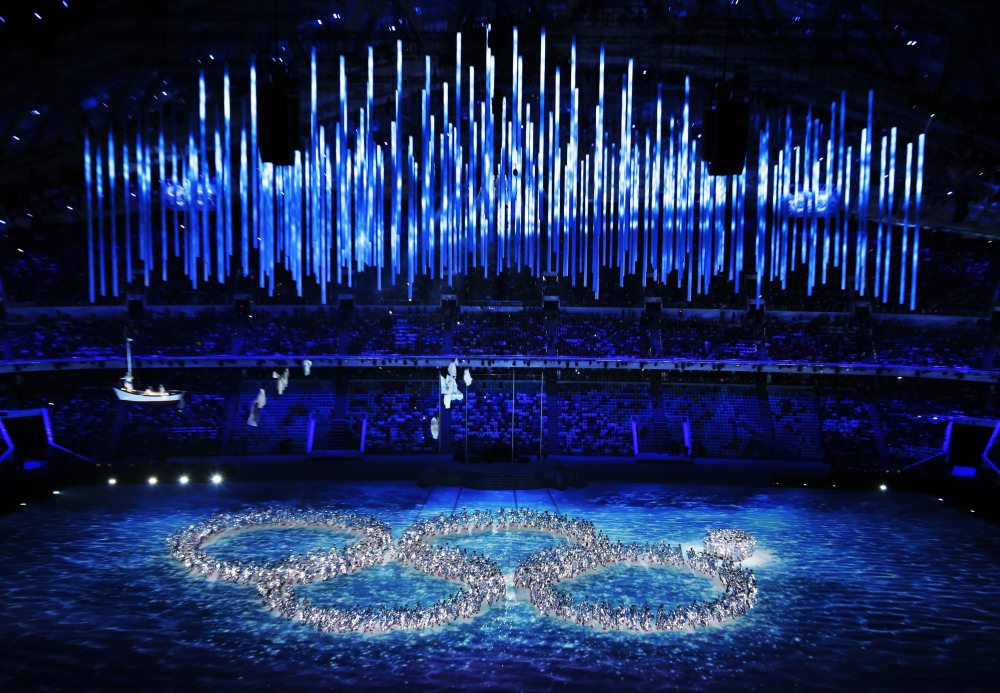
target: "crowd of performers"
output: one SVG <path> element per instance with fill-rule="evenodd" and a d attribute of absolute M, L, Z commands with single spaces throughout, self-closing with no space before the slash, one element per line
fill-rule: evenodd
<path fill-rule="evenodd" d="M 748 533 L 736 530 L 715 530 L 705 539 L 707 550 L 702 552 L 662 543 L 641 545 L 613 542 L 587 520 L 527 509 L 463 512 L 418 520 L 393 544 L 390 525 L 368 514 L 330 510 L 269 508 L 221 515 L 172 534 L 167 540 L 171 556 L 195 573 L 238 584 L 256 584 L 265 608 L 289 620 L 297 620 L 322 632 L 380 632 L 429 628 L 473 617 L 490 605 L 505 599 L 508 589 L 500 565 L 485 555 L 457 547 L 433 545 L 438 537 L 487 531 L 532 530 L 567 539 L 570 544 L 550 546 L 527 557 L 514 571 L 513 584 L 542 612 L 584 626 L 609 630 L 639 631 L 674 630 L 707 626 L 744 615 L 757 602 L 757 584 L 753 571 L 736 565 L 733 556 L 749 557 L 757 541 Z M 719 579 L 725 590 L 716 599 L 671 609 L 604 602 L 576 601 L 571 593 L 555 586 L 561 581 L 619 562 L 682 567 Z M 295 587 L 356 571 L 392 560 L 425 573 L 464 584 L 457 592 L 430 605 L 322 607 L 296 595 Z M 215 559 L 206 547 L 221 536 L 254 529 L 277 527 L 312 527 L 342 530 L 357 536 L 358 541 L 342 548 L 314 549 L 275 562 Z"/>

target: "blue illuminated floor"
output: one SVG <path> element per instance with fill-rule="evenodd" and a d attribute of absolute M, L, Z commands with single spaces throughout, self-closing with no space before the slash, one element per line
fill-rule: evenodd
<path fill-rule="evenodd" d="M 45 503 L 0 520 L 0 597 L 3 601 L 1 688 L 112 690 L 142 684 L 143 689 L 258 689 L 483 688 L 525 690 L 580 689 L 784 690 L 795 687 L 825 690 L 986 690 L 1000 673 L 1000 536 L 994 527 L 923 496 L 708 486 L 597 485 L 565 492 L 487 492 L 437 488 L 429 492 L 407 483 L 229 483 L 220 488 L 130 487 L 71 489 Z M 762 594 L 758 607 L 742 620 L 695 632 L 642 634 L 595 632 L 539 615 L 528 603 L 510 599 L 473 620 L 436 630 L 368 636 L 319 634 L 263 611 L 254 587 L 241 587 L 189 575 L 166 556 L 164 539 L 171 531 L 225 510 L 238 510 L 252 504 L 307 505 L 362 509 L 390 522 L 396 534 L 419 516 L 469 508 L 529 507 L 588 518 L 615 541 L 666 541 L 698 546 L 708 528 L 729 527 L 751 530 L 761 544 L 754 563 Z M 451 593 L 458 585 L 390 564 L 301 589 L 318 604 L 427 603 Z M 667 570 L 617 566 L 604 574 L 579 577 L 570 587 L 578 597 L 617 600 L 630 593 L 653 608 L 713 597 L 718 587 L 706 579 Z M 345 535 L 321 530 L 264 530 L 220 541 L 211 550 L 219 555 L 277 559 L 325 542 L 343 543 Z M 494 556 L 507 574 L 524 556 L 553 541 L 539 534 L 504 533 L 446 540 Z"/>

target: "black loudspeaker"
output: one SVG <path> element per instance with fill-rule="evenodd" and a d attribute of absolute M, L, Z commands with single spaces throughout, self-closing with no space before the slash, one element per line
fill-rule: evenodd
<path fill-rule="evenodd" d="M 129 298 L 127 301 L 127 312 L 129 319 L 134 320 L 140 319 L 143 313 L 144 303 L 142 298 Z"/>
<path fill-rule="evenodd" d="M 709 175 L 738 175 L 744 171 L 747 151 L 749 120 L 749 101 L 735 99 L 714 101 L 704 109 L 703 125 L 705 142 L 702 156 L 708 163 Z"/>
<path fill-rule="evenodd" d="M 854 306 L 854 314 L 855 320 L 859 323 L 865 322 L 871 318 L 871 311 L 870 304 L 866 302 L 857 302 Z"/>
<path fill-rule="evenodd" d="M 257 88 L 258 132 L 258 148 L 262 160 L 276 165 L 294 165 L 295 151 L 301 148 L 300 139 L 300 97 L 286 68 L 273 62 L 258 75 Z"/>

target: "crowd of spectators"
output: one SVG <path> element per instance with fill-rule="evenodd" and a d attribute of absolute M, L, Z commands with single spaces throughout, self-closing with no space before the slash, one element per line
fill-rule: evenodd
<path fill-rule="evenodd" d="M 565 454 L 586 454 L 624 456 L 634 454 L 633 420 L 638 425 L 651 420 L 653 404 L 648 387 L 636 384 L 604 384 L 597 386 L 562 383 L 560 387 L 559 431 L 561 452 Z"/>
<path fill-rule="evenodd" d="M 239 355 L 252 356 L 323 354 L 333 354 L 340 353 L 338 338 L 337 320 L 324 313 L 290 317 L 286 315 L 271 317 L 264 312 L 232 328 L 236 336 L 234 342 Z"/>
<path fill-rule="evenodd" d="M 748 386 L 716 386 L 672 384 L 664 388 L 663 399 L 664 411 L 668 414 L 687 418 L 691 429 L 692 443 L 692 455 L 696 457 L 749 458 L 760 458 L 767 452 L 764 443 L 766 439 L 759 405 L 753 388 Z"/>
<path fill-rule="evenodd" d="M 826 461 L 838 468 L 852 470 L 870 470 L 884 467 L 886 463 L 881 458 L 869 404 L 855 395 L 852 391 L 827 391 L 818 393 L 817 406 Z"/>
<path fill-rule="evenodd" d="M 438 413 L 439 383 L 432 381 L 394 381 L 366 380 L 349 382 L 347 414 L 353 418 L 360 419 L 367 417 L 365 440 L 365 451 L 376 453 L 425 453 L 438 451 L 438 444 L 431 434 L 430 419 Z"/>
<path fill-rule="evenodd" d="M 468 444 L 470 454 L 491 455 L 503 460 L 510 452 L 512 443 L 517 454 L 538 454 L 540 434 L 544 446 L 547 433 L 547 417 L 543 416 L 543 396 L 538 382 L 526 381 L 515 385 L 513 399 L 511 395 L 511 382 L 476 381 L 469 390 L 467 399 L 453 404 L 451 409 L 454 449 L 461 453 L 466 443 L 466 415 L 468 419 Z"/>
<path fill-rule="evenodd" d="M 648 357 L 652 355 L 652 350 L 648 320 L 644 313 L 636 318 L 624 314 L 620 315 L 568 313 L 564 312 L 559 315 L 556 348 L 557 354 L 561 356 L 577 356 L 589 358 L 626 357 Z"/>
<path fill-rule="evenodd" d="M 438 311 L 427 312 L 417 311 L 395 311 L 391 309 L 368 311 L 356 311 L 350 323 L 350 334 L 347 346 L 347 353 L 354 354 L 387 355 L 393 354 L 408 355 L 431 355 L 441 353 L 445 328 L 445 317 Z"/>
<path fill-rule="evenodd" d="M 934 326 L 918 325 L 896 320 L 876 320 L 873 327 L 875 357 L 876 363 L 892 365 L 945 366 L 964 368 L 981 368 L 990 340 L 990 325 L 984 321 L 965 320 L 960 322 Z"/>
<path fill-rule="evenodd" d="M 859 321 L 853 317 L 824 314 L 791 318 L 768 316 L 763 325 L 752 319 L 723 311 L 718 319 L 680 315 L 647 316 L 565 313 L 546 319 L 543 311 L 463 312 L 450 329 L 443 312 L 364 311 L 338 329 L 339 317 L 327 313 L 269 316 L 265 313 L 245 321 L 209 308 L 194 315 L 146 312 L 140 317 L 125 316 L 72 318 L 67 314 L 43 315 L 32 321 L 8 320 L 0 337 L 0 353 L 6 361 L 49 359 L 119 359 L 124 357 L 124 337 L 131 337 L 134 357 L 321 355 L 345 353 L 356 355 L 435 355 L 448 352 L 466 356 L 516 355 L 541 356 L 554 354 L 567 357 L 643 359 L 653 357 L 684 359 L 928 366 L 958 368 L 992 368 L 996 361 L 993 326 L 986 320 L 954 320 L 935 324 L 883 317 Z"/>
<path fill-rule="evenodd" d="M 453 329 L 452 346 L 456 354 L 474 356 L 503 354 L 508 355 L 541 356 L 546 354 L 546 330 L 542 310 L 521 310 L 514 312 L 499 312 L 487 311 L 463 312 L 455 323 Z"/>
<path fill-rule="evenodd" d="M 866 346 L 864 333 L 852 318 L 841 316 L 832 317 L 828 314 L 821 314 L 807 320 L 784 320 L 771 316 L 766 319 L 766 357 L 773 361 L 788 361 L 838 363 L 872 363 L 871 346 Z"/>
<path fill-rule="evenodd" d="M 663 358 L 718 359 L 752 361 L 758 360 L 759 328 L 751 322 L 739 317 L 733 312 L 721 311 L 719 319 L 708 319 L 700 317 L 685 316 L 681 310 L 675 315 L 664 314 L 660 318 L 660 339 Z"/>
<path fill-rule="evenodd" d="M 184 408 L 166 405 L 151 407 L 124 405 L 125 416 L 118 446 L 114 453 L 117 459 L 161 461 L 174 457 L 212 457 L 221 454 L 222 434 L 225 428 L 229 399 L 225 394 L 203 393 L 191 393 L 185 397 Z"/>
<path fill-rule="evenodd" d="M 794 460 L 822 460 L 823 456 L 819 417 L 815 397 L 811 388 L 797 387 L 777 387 L 768 389 L 769 407 L 772 415 L 777 456 Z"/>

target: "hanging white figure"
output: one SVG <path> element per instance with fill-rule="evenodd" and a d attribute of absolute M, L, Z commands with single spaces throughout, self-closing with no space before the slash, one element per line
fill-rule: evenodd
<path fill-rule="evenodd" d="M 257 405 L 258 409 L 262 409 L 266 405 L 267 401 L 267 397 L 264 388 L 260 388 L 257 396 L 254 402 Z"/>
<path fill-rule="evenodd" d="M 312 361 L 306 357 L 302 362 L 303 375 L 307 377 L 310 376 L 312 364 Z"/>
<path fill-rule="evenodd" d="M 439 429 L 440 427 L 438 418 L 435 414 L 430 421 L 430 432 L 433 439 L 437 440 L 439 436 Z"/>
<path fill-rule="evenodd" d="M 450 405 L 452 401 L 460 401 L 464 398 L 462 394 L 459 390 L 455 375 L 457 368 L 453 362 L 448 369 L 449 372 L 447 376 L 439 376 L 440 380 L 441 393 L 443 397 L 443 401 L 445 409 L 450 409 Z"/>
<path fill-rule="evenodd" d="M 469 368 L 465 368 L 463 376 L 463 380 L 467 388 L 470 386 L 473 381 Z"/>

